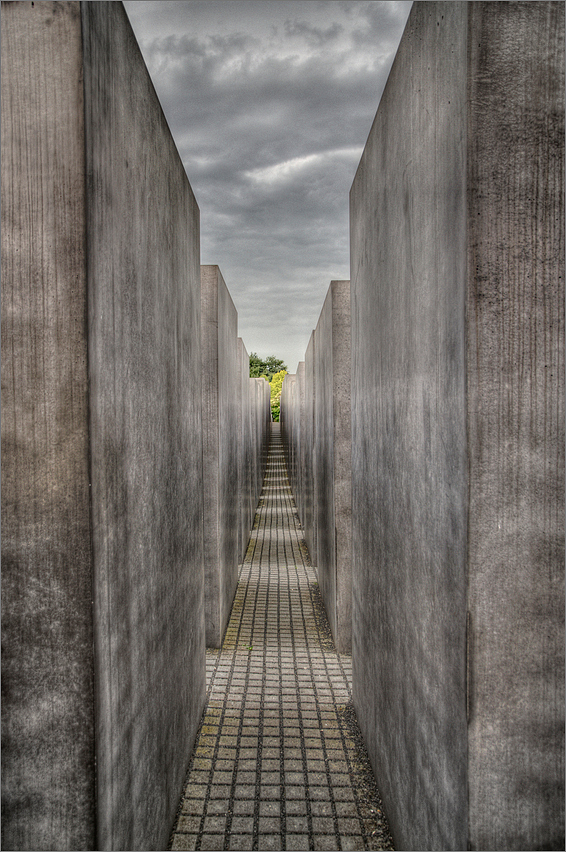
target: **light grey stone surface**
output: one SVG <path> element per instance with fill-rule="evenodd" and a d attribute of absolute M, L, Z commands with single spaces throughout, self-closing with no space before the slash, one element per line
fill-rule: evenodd
<path fill-rule="evenodd" d="M 353 688 L 355 705 L 398 849 L 559 849 L 564 843 L 563 347 L 564 289 L 563 264 L 563 5 L 555 3 L 430 3 L 415 2 L 351 191 L 353 569 Z"/>
<path fill-rule="evenodd" d="M 317 565 L 321 592 L 336 647 L 341 654 L 351 651 L 351 409 L 350 405 L 351 379 L 350 281 L 331 281 L 316 328 L 315 381 L 316 386 L 313 457 L 315 482 Z"/>
<path fill-rule="evenodd" d="M 21 3 L 2 6 L 3 112 L 3 321 L 3 385 L 3 607 L 4 655 L 3 848 L 52 849 L 163 849 L 167 844 L 204 699 L 204 667 L 199 218 L 198 208 L 121 3 Z"/>
<path fill-rule="evenodd" d="M 217 648 L 221 646 L 237 584 L 238 567 L 238 512 L 237 347 L 237 314 L 218 265 L 203 265 L 201 269 L 202 303 L 203 479 L 204 487 L 205 630 L 207 647 Z"/>

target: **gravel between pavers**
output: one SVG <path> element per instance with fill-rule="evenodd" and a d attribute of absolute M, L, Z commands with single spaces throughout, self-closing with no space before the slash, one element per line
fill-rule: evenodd
<path fill-rule="evenodd" d="M 278 424 L 274 425 L 265 481 L 222 649 L 207 651 L 207 701 L 190 764 L 170 848 L 176 850 L 393 850 L 390 833 L 351 701 L 351 657 L 336 652 L 287 477 Z"/>

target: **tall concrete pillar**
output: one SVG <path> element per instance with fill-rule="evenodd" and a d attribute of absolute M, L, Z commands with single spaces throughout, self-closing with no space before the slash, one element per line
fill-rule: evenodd
<path fill-rule="evenodd" d="M 221 646 L 237 584 L 238 572 L 238 474 L 237 451 L 238 445 L 237 422 L 237 313 L 219 268 L 215 265 L 201 266 L 202 309 L 203 474 L 205 483 L 204 502 L 205 625 L 207 646 L 217 648 Z"/>
<path fill-rule="evenodd" d="M 121 3 L 2 3 L 2 429 L 3 849 L 164 849 L 168 841 L 204 700 L 203 545 L 201 480 L 200 315 L 199 211 Z"/>
<path fill-rule="evenodd" d="M 561 3 L 424 2 L 414 4 L 351 190 L 353 574 L 353 689 L 356 708 L 398 849 L 559 849 L 564 843 L 564 7 Z"/>
<path fill-rule="evenodd" d="M 332 281 L 318 321 L 316 330 L 315 383 L 317 390 L 315 402 L 314 435 L 315 500 L 317 509 L 316 529 L 318 577 L 322 596 L 337 650 L 341 653 L 351 652 L 351 522 L 351 375 L 350 281 Z"/>
<path fill-rule="evenodd" d="M 317 526 L 316 513 L 317 509 L 315 494 L 316 486 L 314 457 L 315 449 L 315 407 L 317 388 L 316 389 L 315 369 L 316 332 L 312 331 L 305 355 L 305 392 L 304 451 L 306 457 L 304 487 L 304 518 L 303 522 L 306 542 L 313 566 L 317 564 Z"/>

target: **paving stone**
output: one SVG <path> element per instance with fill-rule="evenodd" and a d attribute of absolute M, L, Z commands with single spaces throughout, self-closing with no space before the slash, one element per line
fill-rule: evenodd
<path fill-rule="evenodd" d="M 234 851 L 239 850 L 253 850 L 253 834 L 246 834 L 242 835 L 234 834 L 230 836 L 229 843 L 229 849 Z"/>
<path fill-rule="evenodd" d="M 200 850 L 206 850 L 206 852 L 218 852 L 224 848 L 224 834 L 203 834 L 201 839 L 200 846 Z"/>
<path fill-rule="evenodd" d="M 187 816 L 183 815 L 179 817 L 177 825 L 177 831 L 188 833 L 198 833 L 200 829 L 201 817 L 200 815 L 195 815 Z"/>
<path fill-rule="evenodd" d="M 354 836 L 341 836 L 341 844 L 343 852 L 354 852 L 365 849 L 363 837 L 359 834 Z M 381 849 L 385 847 L 379 846 L 372 847 L 370 844 L 369 848 Z"/>
<path fill-rule="evenodd" d="M 303 786 L 293 785 L 288 785 L 286 782 L 285 789 L 285 796 L 287 801 L 292 800 L 299 800 L 304 801 L 306 793 L 305 794 L 305 789 Z"/>
<path fill-rule="evenodd" d="M 333 817 L 324 816 L 322 817 L 318 816 L 312 816 L 312 825 L 313 833 L 322 834 L 333 834 L 335 830 Z"/>
<path fill-rule="evenodd" d="M 232 817 L 231 828 L 231 833 L 253 833 L 254 820 L 252 816 L 236 816 L 238 815 Z"/>
<path fill-rule="evenodd" d="M 285 848 L 291 852 L 301 852 L 310 848 L 309 843 L 309 834 L 286 834 L 285 839 Z"/>
<path fill-rule="evenodd" d="M 226 848 L 236 850 L 280 850 L 311 850 L 393 849 L 376 792 L 367 794 L 356 808 L 355 791 L 375 790 L 374 779 L 358 751 L 359 734 L 351 705 L 351 657 L 336 654 L 324 628 L 320 632 L 321 600 L 315 571 L 310 564 L 289 486 L 276 425 L 274 431 L 265 482 L 237 589 L 232 614 L 222 649 L 206 649 L 208 698 L 172 844 L 173 850 L 223 850 L 227 814 L 232 814 Z M 280 818 L 283 813 L 285 834 L 282 839 Z M 202 835 L 199 829 L 206 806 Z M 280 786 L 282 768 L 286 786 Z M 303 758 L 307 759 L 305 779 Z"/>
<path fill-rule="evenodd" d="M 225 815 L 228 811 L 229 807 L 229 800 L 226 798 L 219 799 L 210 799 L 207 805 L 206 811 L 207 815 L 217 815 L 221 814 Z"/>
<path fill-rule="evenodd" d="M 252 798 L 245 800 L 234 800 L 232 808 L 234 815 L 242 815 L 253 816 L 255 808 L 255 803 Z"/>
<path fill-rule="evenodd" d="M 207 834 L 211 834 L 220 832 L 224 832 L 226 823 L 226 815 L 215 815 L 211 816 L 207 815 L 204 821 L 203 832 Z"/>
<path fill-rule="evenodd" d="M 271 852 L 271 850 L 281 850 L 281 838 L 279 834 L 260 834 L 258 837 L 258 849 L 264 852 Z"/>
<path fill-rule="evenodd" d="M 280 787 L 275 785 L 271 786 L 265 785 L 260 786 L 260 799 L 270 800 L 279 799 L 280 797 Z"/>
<path fill-rule="evenodd" d="M 204 799 L 182 799 L 182 814 L 197 815 L 202 814 L 204 807 Z"/>
<path fill-rule="evenodd" d="M 286 820 L 286 832 L 291 833 L 308 833 L 309 828 L 306 814 L 302 815 L 287 815 Z"/>
<path fill-rule="evenodd" d="M 196 848 L 197 838 L 197 834 L 183 834 L 177 833 L 174 837 L 171 847 L 171 849 L 180 852 L 193 852 Z"/>
<path fill-rule="evenodd" d="M 328 835 L 316 835 L 314 838 L 314 850 L 321 850 L 321 852 L 331 852 L 331 850 L 337 850 L 338 848 L 336 837 L 333 833 Z"/>
<path fill-rule="evenodd" d="M 261 801 L 259 805 L 259 813 L 260 817 L 274 817 L 279 818 L 281 811 L 281 805 L 279 801 Z"/>

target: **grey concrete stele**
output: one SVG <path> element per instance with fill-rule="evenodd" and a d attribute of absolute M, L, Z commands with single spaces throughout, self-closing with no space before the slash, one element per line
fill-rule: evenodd
<path fill-rule="evenodd" d="M 307 542 L 316 540 L 316 563 L 321 592 L 335 644 L 339 653 L 349 653 L 351 649 L 351 445 L 350 281 L 332 281 L 305 361 L 300 363 L 296 375 L 289 374 L 284 378 L 281 407 L 282 436 L 290 478 Z M 309 371 L 309 394 L 306 393 L 307 363 Z M 307 417 L 312 428 L 309 434 L 306 430 Z M 315 511 L 304 511 L 312 505 Z M 307 399 L 310 403 L 308 414 L 306 408 Z"/>
<path fill-rule="evenodd" d="M 166 849 L 205 696 L 202 491 L 201 398 L 199 211 L 122 3 L 2 3 L 2 438 L 3 826 L 3 849 Z"/>
<path fill-rule="evenodd" d="M 353 577 L 353 688 L 355 705 L 398 849 L 564 849 L 564 3 L 423 2 L 413 7 L 351 190 Z"/>
<path fill-rule="evenodd" d="M 351 652 L 351 432 L 351 370 L 350 281 L 332 281 L 316 327 L 315 379 L 316 393 L 314 427 L 314 457 L 315 500 L 317 507 L 317 571 L 322 595 L 335 644 L 339 653 Z"/>
<path fill-rule="evenodd" d="M 237 313 L 218 266 L 206 265 L 201 267 L 202 307 L 203 476 L 204 488 L 205 629 L 207 646 L 217 648 L 221 646 L 237 584 L 238 568 L 239 521 L 238 516 L 238 461 L 237 398 L 238 392 Z"/>
<path fill-rule="evenodd" d="M 239 505 L 238 559 L 241 564 L 245 557 L 265 474 L 268 446 L 270 438 L 271 422 L 270 390 L 269 383 L 264 379 L 255 379 L 249 377 L 249 357 L 243 341 L 238 337 L 238 483 Z"/>

